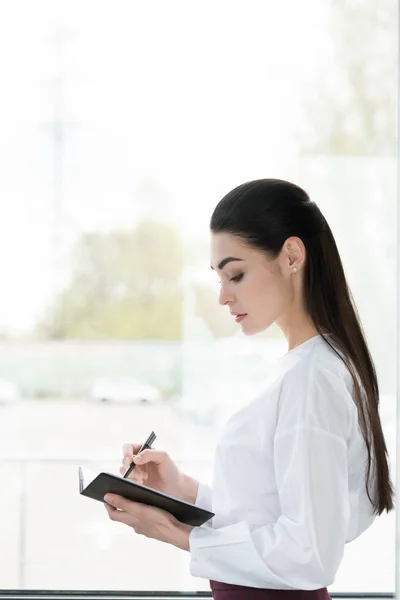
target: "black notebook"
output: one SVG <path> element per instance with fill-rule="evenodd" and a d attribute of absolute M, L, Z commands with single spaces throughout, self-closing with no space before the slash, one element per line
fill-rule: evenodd
<path fill-rule="evenodd" d="M 124 478 L 114 474 L 102 472 L 96 475 L 79 466 L 79 479 L 80 493 L 85 496 L 103 502 L 105 494 L 110 493 L 116 494 L 130 500 L 160 508 L 169 512 L 180 521 L 190 525 L 199 526 L 212 518 L 215 514 L 192 504 Z"/>

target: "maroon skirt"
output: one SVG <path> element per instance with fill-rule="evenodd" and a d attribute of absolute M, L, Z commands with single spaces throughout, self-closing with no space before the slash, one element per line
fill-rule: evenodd
<path fill-rule="evenodd" d="M 286 590 L 264 589 L 223 583 L 210 580 L 210 584 L 214 600 L 331 600 L 327 588 L 323 588 L 315 590 Z"/>

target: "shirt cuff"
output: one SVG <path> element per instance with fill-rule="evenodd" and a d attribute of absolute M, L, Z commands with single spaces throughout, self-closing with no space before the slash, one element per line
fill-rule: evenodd
<path fill-rule="evenodd" d="M 199 482 L 197 495 L 195 505 L 208 511 L 212 512 L 212 492 L 211 487 L 207 484 Z"/>

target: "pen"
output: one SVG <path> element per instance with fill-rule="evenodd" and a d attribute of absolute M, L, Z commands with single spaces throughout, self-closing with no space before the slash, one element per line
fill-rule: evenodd
<path fill-rule="evenodd" d="M 156 438 L 156 434 L 152 431 L 148 438 L 140 448 L 138 452 L 138 454 L 144 450 L 150 448 L 152 444 Z M 125 478 L 131 473 L 135 466 L 136 466 L 134 462 L 132 462 L 130 466 L 126 472 L 123 476 L 123 478 Z"/>

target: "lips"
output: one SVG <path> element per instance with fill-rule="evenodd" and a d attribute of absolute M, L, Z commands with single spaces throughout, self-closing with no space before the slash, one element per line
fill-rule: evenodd
<path fill-rule="evenodd" d="M 242 321 L 247 315 L 247 313 L 243 314 L 239 314 L 235 317 L 235 321 L 238 322 Z"/>

